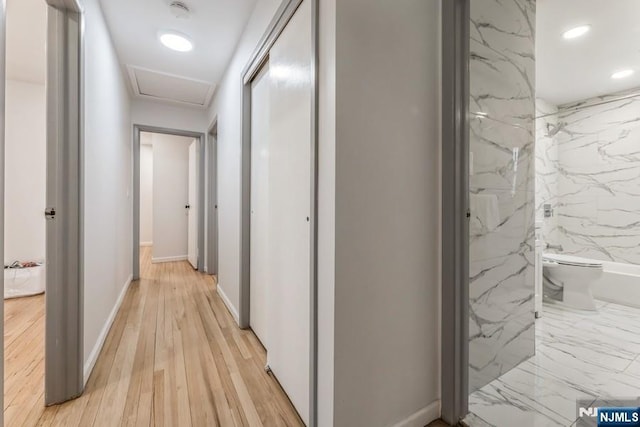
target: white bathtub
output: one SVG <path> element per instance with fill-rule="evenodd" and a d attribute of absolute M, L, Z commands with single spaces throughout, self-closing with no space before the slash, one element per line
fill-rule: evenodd
<path fill-rule="evenodd" d="M 4 269 L 4 299 L 15 298 L 40 294 L 45 292 L 45 285 L 46 281 L 45 266 L 40 266 L 18 269 Z"/>
<path fill-rule="evenodd" d="M 594 298 L 605 301 L 640 308 L 640 266 L 631 264 L 608 262 L 603 262 L 603 274 L 599 280 L 595 283 L 592 289 Z"/>

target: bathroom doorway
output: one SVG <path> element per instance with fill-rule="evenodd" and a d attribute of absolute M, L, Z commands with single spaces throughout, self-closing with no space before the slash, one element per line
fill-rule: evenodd
<path fill-rule="evenodd" d="M 450 39 L 463 62 L 445 56 L 444 61 L 460 73 L 459 79 L 444 83 L 444 90 L 456 85 L 463 95 L 454 100 L 463 120 L 444 122 L 444 136 L 454 141 L 460 151 L 443 151 L 443 159 L 459 169 L 442 172 L 458 193 L 445 201 L 445 217 L 454 233 L 444 244 L 443 278 L 454 290 L 443 289 L 444 316 L 456 317 L 444 325 L 445 349 L 457 357 L 455 364 L 443 366 L 444 375 L 454 383 L 442 406 L 452 422 L 465 415 L 469 425 L 574 425 L 589 408 L 605 406 L 638 406 L 634 398 L 640 394 L 640 271 L 640 259 L 636 258 L 640 232 L 637 140 L 640 135 L 640 61 L 631 40 L 637 27 L 632 17 L 638 15 L 640 5 L 635 1 L 511 0 L 498 4 L 485 0 L 456 1 L 458 9 L 447 16 L 458 25 L 455 33 L 465 40 Z M 466 274 L 455 278 L 451 265 Z"/>

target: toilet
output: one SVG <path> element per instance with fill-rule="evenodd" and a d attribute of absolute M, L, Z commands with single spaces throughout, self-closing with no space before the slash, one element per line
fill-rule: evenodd
<path fill-rule="evenodd" d="M 563 302 L 566 306 L 577 309 L 596 311 L 596 307 L 592 291 L 593 284 L 603 275 L 603 263 L 593 260 L 589 260 L 567 255 L 545 253 L 542 258 L 545 278 L 549 279 L 553 283 L 563 287 Z"/>

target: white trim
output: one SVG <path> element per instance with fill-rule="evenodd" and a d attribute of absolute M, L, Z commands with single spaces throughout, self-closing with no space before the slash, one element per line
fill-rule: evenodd
<path fill-rule="evenodd" d="M 151 247 L 153 246 L 153 242 L 152 241 L 150 242 L 140 242 L 140 247 Z"/>
<path fill-rule="evenodd" d="M 436 400 L 426 407 L 413 414 L 407 418 L 393 425 L 393 427 L 423 427 L 440 418 L 441 414 L 441 400 Z"/>
<path fill-rule="evenodd" d="M 104 345 L 106 339 L 127 292 L 133 279 L 132 274 L 127 280 L 103 328 L 93 349 L 84 365 L 84 385 L 86 385 Z"/>
<path fill-rule="evenodd" d="M 239 324 L 239 317 L 238 313 L 236 309 L 233 305 L 230 300 L 225 293 L 222 288 L 218 283 L 216 287 L 218 295 L 220 296 L 224 303 L 227 308 L 236 322 L 237 323 Z"/>
<path fill-rule="evenodd" d="M 187 255 L 183 255 L 181 256 L 154 258 L 156 257 L 152 258 L 152 263 L 156 264 L 157 263 L 175 262 L 180 261 L 184 261 L 188 259 Z"/>

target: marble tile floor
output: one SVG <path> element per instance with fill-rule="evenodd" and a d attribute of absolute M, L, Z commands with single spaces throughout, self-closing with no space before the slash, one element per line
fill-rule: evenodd
<path fill-rule="evenodd" d="M 575 426 L 577 421 L 576 404 L 577 399 L 593 402 L 597 399 L 619 398 L 636 399 L 640 396 L 640 308 L 634 308 L 598 301 L 598 312 L 573 310 L 552 302 L 545 302 L 542 317 L 536 321 L 536 355 L 469 396 L 470 416 L 465 419 L 465 423 L 473 427 L 506 427 Z"/>

